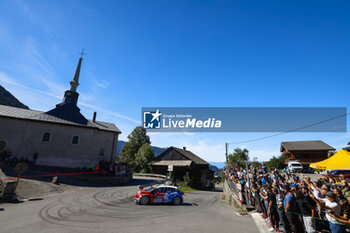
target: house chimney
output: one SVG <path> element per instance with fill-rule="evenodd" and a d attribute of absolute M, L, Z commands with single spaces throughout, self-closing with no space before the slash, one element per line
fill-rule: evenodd
<path fill-rule="evenodd" d="M 94 112 L 93 117 L 93 122 L 96 122 L 96 118 L 97 112 Z"/>
<path fill-rule="evenodd" d="M 183 150 L 187 151 L 186 150 L 186 147 L 184 145 Z"/>

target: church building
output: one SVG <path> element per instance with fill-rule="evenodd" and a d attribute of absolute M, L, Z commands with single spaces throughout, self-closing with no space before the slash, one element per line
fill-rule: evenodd
<path fill-rule="evenodd" d="M 118 135 L 122 132 L 112 123 L 97 121 L 95 112 L 91 121 L 81 114 L 78 106 L 77 106 L 79 94 L 77 91 L 82 60 L 84 60 L 80 57 L 74 76 L 70 84 L 70 89 L 65 92 L 62 102 L 58 104 L 51 110 L 44 112 L 0 105 L 0 150 L 5 150 L 9 151 L 18 158 L 26 158 L 33 161 L 34 154 L 38 154 L 36 161 L 37 165 L 71 168 L 84 167 L 88 167 L 92 161 L 95 165 L 101 161 L 109 162 L 114 160 L 117 149 Z"/>

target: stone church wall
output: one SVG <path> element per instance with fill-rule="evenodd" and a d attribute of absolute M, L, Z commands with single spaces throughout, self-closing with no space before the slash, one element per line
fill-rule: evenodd
<path fill-rule="evenodd" d="M 11 151 L 18 158 L 24 157 L 32 161 L 34 152 L 38 152 L 39 155 L 37 161 L 37 165 L 64 167 L 77 168 L 88 167 L 90 162 L 97 163 L 101 160 L 110 161 L 112 157 L 116 152 L 116 147 L 118 139 L 118 135 L 112 132 L 104 131 L 97 129 L 72 126 L 35 121 L 16 119 L 12 118 L 0 117 L 0 141 L 5 141 L 7 150 Z M 42 142 L 43 135 L 47 132 L 51 134 L 49 142 Z M 79 144 L 72 144 L 72 140 L 75 135 L 79 136 Z"/>

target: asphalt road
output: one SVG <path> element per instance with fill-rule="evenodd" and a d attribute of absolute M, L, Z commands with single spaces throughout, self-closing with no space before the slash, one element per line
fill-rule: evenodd
<path fill-rule="evenodd" d="M 232 232 L 243 233 L 259 232 L 251 216 L 237 216 L 234 210 L 220 199 L 221 192 L 202 191 L 184 194 L 184 204 L 179 206 L 163 205 L 155 205 L 145 206 L 135 205 L 133 198 L 138 184 L 147 181 L 137 180 L 133 185 L 121 187 L 97 188 L 90 188 L 27 201 L 15 204 L 11 203 L 0 203 L 0 233 L 36 233 L 40 232 L 69 233 L 111 232 L 132 233 L 148 232 L 157 233 L 183 232 L 188 233 L 200 232 L 217 233 Z"/>

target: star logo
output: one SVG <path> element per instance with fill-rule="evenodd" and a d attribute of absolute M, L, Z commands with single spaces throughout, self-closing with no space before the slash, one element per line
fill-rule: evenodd
<path fill-rule="evenodd" d="M 152 122 L 155 120 L 159 121 L 159 116 L 161 116 L 161 112 L 160 114 L 159 109 L 156 109 L 158 110 L 154 113 L 151 113 L 151 114 L 153 117 L 151 121 Z"/>
<path fill-rule="evenodd" d="M 144 128 L 149 129 L 157 129 L 161 128 L 161 119 L 160 119 L 162 114 L 159 110 L 158 108 L 156 111 L 147 111 L 143 112 L 143 118 Z"/>

